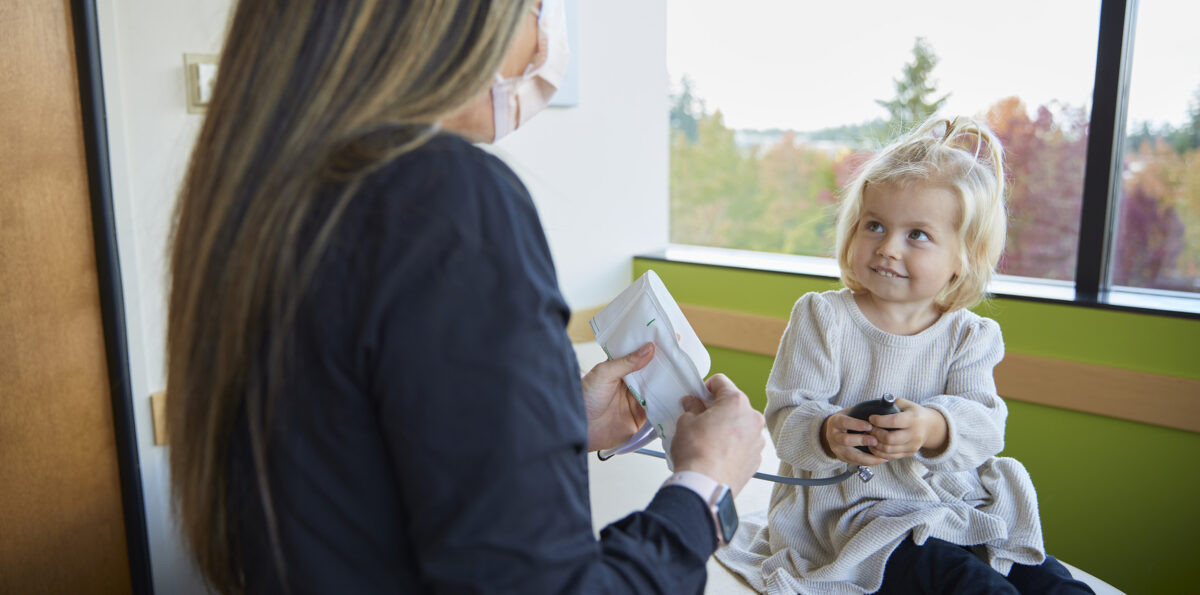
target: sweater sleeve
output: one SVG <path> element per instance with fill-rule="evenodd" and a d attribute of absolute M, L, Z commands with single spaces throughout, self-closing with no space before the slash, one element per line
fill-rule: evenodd
<path fill-rule="evenodd" d="M 820 428 L 825 418 L 841 409 L 830 402 L 839 392 L 839 327 L 842 321 L 821 293 L 810 293 L 801 297 L 794 306 L 770 374 L 766 389 L 768 400 L 765 417 L 780 460 L 799 470 L 822 471 L 843 467 L 845 463 L 827 455 L 820 442 Z"/>
<path fill-rule="evenodd" d="M 476 180 L 481 214 L 466 212 L 449 217 L 465 234 L 448 233 L 439 248 L 417 260 L 426 263 L 417 275 L 410 270 L 388 272 L 379 285 L 395 292 L 381 326 L 373 394 L 378 401 L 383 434 L 399 486 L 402 532 L 411 544 L 424 593 L 696 593 L 704 588 L 706 561 L 716 547 L 715 529 L 705 502 L 685 488 L 662 488 L 645 509 L 605 528 L 598 541 L 592 531 L 586 460 L 586 422 L 576 361 L 565 331 L 568 310 L 559 293 L 549 252 L 528 195 L 500 181 Z M 456 189 L 438 189 L 447 198 Z"/>
<path fill-rule="evenodd" d="M 993 371 L 1004 355 L 1003 338 L 998 324 L 989 318 L 977 318 L 963 328 L 948 373 L 945 394 L 934 396 L 923 401 L 921 405 L 935 409 L 943 415 L 947 424 L 948 446 L 944 452 L 932 458 L 919 452 L 916 457 L 925 466 L 934 471 L 963 471 L 976 468 L 989 458 L 1003 450 L 1007 407 L 996 391 Z"/>

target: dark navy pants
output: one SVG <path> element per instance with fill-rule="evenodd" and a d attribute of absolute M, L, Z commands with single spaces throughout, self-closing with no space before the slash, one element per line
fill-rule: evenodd
<path fill-rule="evenodd" d="M 915 545 L 911 536 L 900 544 L 888 559 L 881 588 L 877 593 L 906 595 L 919 593 L 988 594 L 998 593 L 1009 594 L 1062 594 L 1095 593 L 1086 584 L 1073 578 L 1065 566 L 1049 555 L 1041 565 L 1033 566 L 1014 564 L 1007 577 L 998 573 L 969 549 L 940 539 L 929 538 L 923 546 Z"/>

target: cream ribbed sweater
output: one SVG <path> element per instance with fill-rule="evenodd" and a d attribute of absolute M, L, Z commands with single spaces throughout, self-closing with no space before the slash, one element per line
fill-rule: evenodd
<path fill-rule="evenodd" d="M 948 422 L 948 450 L 934 458 L 919 455 L 874 466 L 875 478 L 864 484 L 856 476 L 835 486 L 809 487 L 775 485 L 768 510 L 746 515 L 732 545 L 717 551 L 717 558 L 763 593 L 865 593 L 879 589 L 886 561 L 897 545 L 911 533 L 919 545 L 931 536 L 962 545 L 980 545 L 976 550 L 994 569 L 1006 575 L 1013 563 L 1041 564 L 1045 554 L 1035 492 L 1027 471 L 1016 459 L 994 457 L 1003 448 L 1007 407 L 994 388 L 993 367 L 1003 358 L 1003 341 L 998 324 L 963 309 L 944 315 L 931 327 L 913 336 L 894 335 L 875 328 L 859 310 L 849 289 L 804 295 L 795 304 L 767 384 L 766 421 L 781 461 L 779 474 L 804 478 L 829 476 L 844 470 L 848 464 L 828 456 L 820 445 L 819 430 L 824 418 L 856 403 L 889 393 L 940 411 Z"/>

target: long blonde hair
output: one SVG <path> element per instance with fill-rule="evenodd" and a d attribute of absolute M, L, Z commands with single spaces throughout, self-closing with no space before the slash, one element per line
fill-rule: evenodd
<path fill-rule="evenodd" d="M 274 1 L 246 0 L 236 5 L 221 54 L 219 74 L 209 110 L 190 159 L 176 209 L 172 237 L 167 349 L 171 477 L 176 515 L 190 549 L 207 581 L 219 592 L 241 592 L 244 578 L 231 553 L 231 520 L 227 504 L 230 446 L 240 410 L 247 416 L 256 481 L 281 582 L 287 585 L 266 471 L 266 435 L 275 388 L 282 372 L 286 330 L 324 246 L 364 175 L 420 145 L 438 131 L 437 120 L 482 93 L 503 60 L 531 0 L 304 0 Z M 316 221 L 315 242 L 301 246 L 301 233 Z"/>
<path fill-rule="evenodd" d="M 877 153 L 863 165 L 845 188 L 838 212 L 836 250 L 843 284 L 855 292 L 865 291 L 865 287 L 855 276 L 850 258 L 852 244 L 861 223 L 864 194 L 869 185 L 922 183 L 945 187 L 955 195 L 959 205 L 960 271 L 934 300 L 941 313 L 972 306 L 983 299 L 1004 247 L 1007 223 L 1007 210 L 1005 204 L 1006 185 L 1002 144 L 986 125 L 966 117 L 947 119 L 934 116 Z"/>

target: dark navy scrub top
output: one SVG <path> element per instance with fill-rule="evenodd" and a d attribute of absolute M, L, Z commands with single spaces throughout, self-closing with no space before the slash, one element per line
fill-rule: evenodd
<path fill-rule="evenodd" d="M 371 174 L 353 199 L 302 302 L 286 370 L 287 386 L 275 402 L 268 453 L 269 475 L 290 593 L 701 593 L 706 561 L 717 546 L 712 518 L 700 497 L 680 486 L 661 489 L 645 509 L 606 527 L 597 541 L 592 531 L 586 460 L 587 433 L 577 361 L 565 330 L 570 311 L 559 291 L 550 253 L 531 197 L 512 171 L 498 159 L 455 136 L 443 135 Z M 237 425 L 231 465 L 229 505 L 235 517 L 233 542 L 250 592 L 283 592 L 268 546 L 241 419 Z"/>

